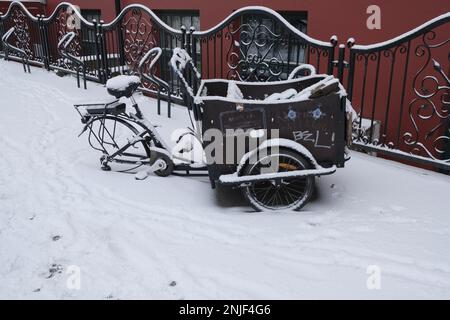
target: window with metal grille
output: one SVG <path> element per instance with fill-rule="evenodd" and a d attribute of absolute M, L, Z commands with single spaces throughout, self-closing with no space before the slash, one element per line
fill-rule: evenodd
<path fill-rule="evenodd" d="M 82 40 L 83 54 L 88 56 L 96 54 L 95 53 L 95 32 L 92 30 L 86 30 L 83 28 L 81 29 L 82 35 Z M 82 9 L 81 14 L 87 21 L 91 22 L 95 19 L 98 23 L 101 19 L 101 10 L 97 9 Z"/>
<path fill-rule="evenodd" d="M 260 80 L 268 80 L 285 79 L 293 68 L 302 63 L 306 63 L 306 46 L 294 36 L 290 30 L 277 20 L 267 15 L 248 14 L 242 16 L 239 40 L 240 55 L 242 60 L 255 62 L 260 68 L 257 77 Z M 279 12 L 286 20 L 298 30 L 306 34 L 307 30 L 307 13 L 303 11 L 299 12 L 294 12 Z M 241 78 L 250 80 L 252 77 L 251 73 L 256 72 L 251 68 L 243 68 L 241 71 Z"/>
<path fill-rule="evenodd" d="M 81 10 L 81 14 L 87 21 L 91 22 L 95 19 L 98 23 L 101 19 L 101 10 L 99 9 L 83 9 Z"/>

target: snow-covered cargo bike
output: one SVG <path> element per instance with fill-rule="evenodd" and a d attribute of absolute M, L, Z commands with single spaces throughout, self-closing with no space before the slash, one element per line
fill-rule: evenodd
<path fill-rule="evenodd" d="M 337 168 L 343 168 L 346 160 L 346 143 L 351 140 L 351 107 L 348 103 L 345 90 L 333 76 L 316 75 L 313 67 L 308 65 L 300 66 L 294 70 L 286 81 L 258 83 L 252 83 L 218 79 L 214 80 L 203 80 L 185 50 L 175 49 L 171 64 L 183 83 L 188 105 L 193 112 L 196 122 L 197 136 L 201 139 L 205 151 L 211 150 L 212 135 L 222 141 L 215 141 L 215 147 L 219 146 L 219 151 L 205 153 L 209 177 L 214 188 L 218 184 L 242 188 L 244 195 L 256 210 L 298 210 L 306 204 L 313 193 L 315 177 L 334 173 Z M 305 69 L 309 71 L 309 75 L 297 77 Z"/>
<path fill-rule="evenodd" d="M 225 80 L 202 80 L 189 55 L 182 49 L 175 49 L 170 63 L 181 81 L 188 107 L 192 128 L 175 134 L 176 145 L 172 148 L 161 136 L 157 127 L 145 117 L 133 95 L 144 79 L 160 87 L 169 87 L 151 71 L 162 53 L 162 48 L 152 48 L 142 59 L 139 65 L 140 76 L 121 75 L 109 80 L 106 85 L 108 92 L 117 99 L 108 103 L 76 104 L 75 108 L 80 115 L 83 126 L 82 134 L 87 131 L 89 145 L 102 154 L 100 160 L 101 168 L 106 171 L 113 170 L 135 173 L 138 180 L 146 179 L 150 173 L 165 177 L 173 173 L 191 175 L 207 172 L 213 188 L 218 184 L 242 189 L 244 195 L 256 210 L 298 210 L 306 204 L 313 193 L 315 177 L 334 173 L 338 167 L 343 167 L 346 159 L 345 150 L 346 142 L 351 134 L 351 122 L 348 117 L 346 94 L 339 81 L 332 76 L 316 75 L 313 66 L 303 65 L 294 70 L 288 80 L 268 83 L 248 83 Z M 135 112 L 131 111 L 122 100 L 129 99 Z M 295 77 L 305 69 L 309 72 L 309 76 Z"/>

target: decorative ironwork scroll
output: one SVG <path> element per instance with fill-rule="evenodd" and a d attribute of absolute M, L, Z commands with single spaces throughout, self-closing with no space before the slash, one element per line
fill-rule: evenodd
<path fill-rule="evenodd" d="M 193 32 L 192 49 L 195 54 L 197 50 L 197 44 L 201 45 L 199 49 L 202 56 L 201 60 L 197 63 L 202 72 L 203 78 L 225 78 L 243 81 L 260 82 L 285 80 L 293 69 L 303 63 L 313 64 L 320 73 L 332 73 L 335 43 L 317 41 L 311 38 L 292 25 L 276 12 L 267 8 L 258 7 L 258 8 L 251 7 L 236 11 L 219 24 L 206 31 Z"/>
<path fill-rule="evenodd" d="M 132 72 L 137 72 L 139 63 L 143 56 L 150 50 L 158 45 L 159 28 L 155 26 L 149 16 L 144 16 L 143 11 L 136 8 L 133 8 L 124 16 L 120 26 L 123 33 L 124 34 L 123 41 L 125 63 Z"/>
<path fill-rule="evenodd" d="M 226 38 L 230 39 L 230 46 L 227 55 L 227 62 L 229 69 L 227 78 L 243 81 L 262 81 L 281 80 L 281 75 L 287 62 L 283 59 L 281 51 L 285 48 L 287 40 L 283 38 L 281 33 L 277 33 L 273 28 L 268 28 L 272 25 L 264 24 L 264 20 L 252 15 L 234 29 L 232 25 L 228 26 L 226 34 Z"/>
<path fill-rule="evenodd" d="M 31 31 L 30 22 L 28 16 L 22 10 L 19 6 L 14 6 L 10 12 L 11 13 L 10 17 L 10 21 L 14 27 L 14 45 L 18 48 L 24 51 L 28 56 L 29 60 L 34 60 L 34 51 L 32 50 L 31 37 Z M 14 52 L 10 53 L 14 55 Z"/>
<path fill-rule="evenodd" d="M 450 119 L 450 86 L 448 70 L 444 70 L 439 62 L 433 58 L 433 49 L 448 47 L 447 48 L 449 55 L 447 59 L 450 59 L 450 38 L 438 43 L 431 43 L 436 37 L 435 31 L 429 31 L 422 36 L 421 43 L 415 48 L 414 52 L 415 56 L 424 58 L 425 62 L 415 74 L 412 85 L 414 97 L 410 102 L 408 106 L 408 112 L 410 120 L 413 126 L 413 131 L 403 133 L 403 142 L 410 147 L 410 152 L 416 154 L 423 155 L 435 160 L 442 160 L 447 161 L 450 165 L 450 155 L 448 154 L 450 139 L 448 128 Z M 433 123 L 432 128 L 427 128 L 426 123 Z M 449 60 L 444 62 L 448 67 Z"/>
<path fill-rule="evenodd" d="M 428 22 L 412 31 L 394 39 L 373 45 L 357 46 L 349 39 L 350 58 L 347 88 L 351 99 L 359 117 L 354 124 L 354 143 L 361 148 L 420 163 L 432 165 L 442 169 L 450 169 L 450 85 L 449 81 L 450 59 L 450 14 L 447 13 Z"/>
<path fill-rule="evenodd" d="M 66 8 L 61 8 L 55 19 L 55 21 L 57 28 L 57 38 L 58 42 L 69 32 L 74 32 L 76 36 L 70 45 L 67 51 L 71 54 L 78 57 L 82 56 L 82 50 L 80 30 L 81 30 L 81 23 L 79 18 L 76 14 L 74 9 L 70 5 Z M 61 64 L 65 64 L 67 62 L 61 61 Z"/>

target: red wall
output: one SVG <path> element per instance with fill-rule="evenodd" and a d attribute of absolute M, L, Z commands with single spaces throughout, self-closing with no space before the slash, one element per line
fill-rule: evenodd
<path fill-rule="evenodd" d="M 115 11 L 115 0 L 70 0 L 66 1 L 54 0 L 47 0 L 46 11 L 47 17 L 52 13 L 59 3 L 64 2 L 68 2 L 78 6 L 82 9 L 100 9 L 102 13 L 102 18 L 105 22 L 109 22 L 113 20 L 116 16 Z"/>
<path fill-rule="evenodd" d="M 25 6 L 33 15 L 42 14 L 45 12 L 45 5 L 44 5 L 39 2 L 22 2 Z M 10 1 L 2 1 L 0 0 L 0 13 L 6 14 L 11 3 Z"/>
<path fill-rule="evenodd" d="M 444 0 L 343 0 L 336 1 L 330 0 L 261 0 L 257 1 L 239 0 L 215 1 L 191 0 L 122 0 L 122 7 L 134 3 L 141 3 L 152 9 L 187 9 L 200 11 L 201 28 L 206 29 L 218 23 L 234 10 L 247 5 L 261 5 L 280 11 L 308 11 L 308 34 L 318 39 L 327 41 L 335 33 L 338 37 L 344 44 L 349 37 L 354 37 L 359 44 L 369 44 L 386 40 L 408 31 L 441 14 L 450 11 L 450 1 Z M 71 2 L 87 9 L 102 9 L 103 19 L 107 22 L 112 20 L 115 15 L 115 9 L 114 0 L 72 0 Z M 381 30 L 368 30 L 366 26 L 367 15 L 366 10 L 369 5 L 378 5 L 381 9 Z M 61 0 L 47 0 L 47 13 L 49 15 Z"/>

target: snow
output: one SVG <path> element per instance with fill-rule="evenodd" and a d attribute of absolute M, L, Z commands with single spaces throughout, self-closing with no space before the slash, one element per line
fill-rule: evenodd
<path fill-rule="evenodd" d="M 191 58 L 186 51 L 182 49 L 177 47 L 178 48 L 174 48 L 172 57 L 170 61 L 171 65 L 174 70 L 184 71 L 185 68 L 187 63 L 191 60 Z"/>
<path fill-rule="evenodd" d="M 290 74 L 288 78 L 290 81 L 290 79 L 294 79 L 298 73 L 299 72 L 302 70 L 309 70 L 309 75 L 316 75 L 317 71 L 316 71 L 315 67 L 309 64 L 302 64 L 298 66 L 290 73 Z"/>
<path fill-rule="evenodd" d="M 353 142 L 354 146 L 355 145 L 370 147 L 374 150 L 378 150 L 386 152 L 388 154 L 393 154 L 401 156 L 412 157 L 418 160 L 427 161 L 431 158 L 434 162 L 448 167 L 450 164 L 450 160 L 446 159 L 447 160 L 441 159 L 436 159 L 431 153 L 426 150 L 428 157 L 418 155 L 396 149 L 389 148 L 388 146 L 379 144 L 371 143 L 364 144 L 360 142 Z M 366 127 L 363 127 L 364 125 L 361 128 L 363 131 L 371 128 L 371 119 L 363 119 L 363 124 L 366 120 L 367 122 L 365 123 Z M 374 125 L 379 121 L 374 120 Z M 358 128 L 359 122 L 355 123 Z"/>
<path fill-rule="evenodd" d="M 190 63 L 193 70 L 197 78 L 197 79 L 201 79 L 201 75 L 195 66 L 192 62 L 192 59 L 186 50 L 177 47 L 173 49 L 173 54 L 171 58 L 170 63 L 172 68 L 176 73 L 179 79 L 181 80 L 189 95 L 195 99 L 195 103 L 201 103 L 201 100 L 197 99 L 192 89 L 184 77 L 183 72 L 186 67 L 186 63 Z"/>
<path fill-rule="evenodd" d="M 337 167 L 333 166 L 329 168 L 312 169 L 308 170 L 296 170 L 287 172 L 277 173 L 266 173 L 256 176 L 239 176 L 235 173 L 226 175 L 222 175 L 219 179 L 221 183 L 226 184 L 242 184 L 246 182 L 258 181 L 274 179 L 278 178 L 279 179 L 295 177 L 316 176 L 326 175 L 334 173 Z"/>
<path fill-rule="evenodd" d="M 22 2 L 18 1 L 12 1 L 14 2 L 10 4 L 7 11 L 4 15 L 2 15 L 3 18 L 11 15 L 13 7 L 15 6 L 19 6 L 21 11 L 25 13 L 26 16 L 34 22 L 38 22 L 38 18 L 34 17 L 25 6 Z"/>
<path fill-rule="evenodd" d="M 3 42 L 7 42 L 8 38 L 14 33 L 15 29 L 13 26 L 12 28 L 11 28 L 6 32 L 5 33 L 2 37 L 1 40 Z"/>
<path fill-rule="evenodd" d="M 297 91 L 295 89 L 291 88 L 279 93 L 274 93 L 269 96 L 264 100 L 267 101 L 271 101 L 288 100 L 293 98 L 297 95 Z"/>
<path fill-rule="evenodd" d="M 119 91 L 124 90 L 131 84 L 137 83 L 141 83 L 140 79 L 138 76 L 120 75 L 115 77 L 108 80 L 105 86 L 109 89 Z"/>
<path fill-rule="evenodd" d="M 106 24 L 103 25 L 108 28 L 109 28 L 117 24 L 120 19 L 123 19 L 124 15 L 128 12 L 136 9 L 144 11 L 149 15 L 150 15 L 152 20 L 156 22 L 156 25 L 161 26 L 170 33 L 180 35 L 182 35 L 182 32 L 178 29 L 173 28 L 168 25 L 163 21 L 151 10 L 148 7 L 141 4 L 134 3 L 129 5 L 122 9 L 121 13 L 112 21 Z"/>
<path fill-rule="evenodd" d="M 334 83 L 339 83 L 339 89 L 338 94 L 342 97 L 346 97 L 347 94 L 344 88 L 339 82 L 339 80 L 330 75 L 323 74 L 319 75 L 314 74 L 309 76 L 301 77 L 301 79 L 290 79 L 283 81 L 278 81 L 262 83 L 261 82 L 255 83 L 250 82 L 243 84 L 246 86 L 259 85 L 263 91 L 265 86 L 272 86 L 275 84 L 283 84 L 296 83 L 302 80 L 317 78 L 321 80 L 297 93 L 293 88 L 288 89 L 280 93 L 278 92 L 272 94 L 268 96 L 263 100 L 243 98 L 241 91 L 237 85 L 243 83 L 232 80 L 214 79 L 202 80 L 201 84 L 194 101 L 197 103 L 201 103 L 210 100 L 218 100 L 237 103 L 256 104 L 273 104 L 288 100 L 292 102 L 295 102 L 308 100 L 314 90 L 324 86 L 332 85 Z M 207 95 L 206 85 L 212 82 L 223 82 L 228 84 L 227 97 L 221 96 Z M 347 112 L 354 112 L 350 102 L 347 99 Z"/>
<path fill-rule="evenodd" d="M 230 81 L 228 84 L 227 91 L 227 98 L 235 100 L 243 100 L 244 98 L 244 97 L 241 91 L 234 81 Z"/>
<path fill-rule="evenodd" d="M 54 10 L 51 15 L 43 19 L 44 22 L 48 22 L 53 20 L 57 14 L 62 11 L 61 7 L 67 7 L 72 9 L 76 16 L 82 23 L 82 24 L 90 27 L 94 27 L 94 23 L 90 22 L 83 17 L 79 11 L 79 9 L 72 4 L 68 2 L 62 2 L 58 4 L 58 5 Z M 37 18 L 32 17 L 34 18 L 37 22 Z M 64 11 L 68 11 L 67 9 Z"/>
<path fill-rule="evenodd" d="M 60 77 L 35 67 L 31 75 L 23 73 L 20 63 L 0 61 L 0 144 L 0 298 L 55 299 L 124 299 L 128 298 L 173 299 L 245 299 L 356 298 L 360 299 L 413 298 L 450 299 L 450 230 L 449 199 L 450 177 L 353 152 L 352 159 L 334 174 L 317 179 L 318 196 L 299 213 L 253 213 L 236 190 L 225 188 L 211 190 L 208 178 L 166 177 L 149 176 L 145 181 L 136 181 L 133 175 L 100 171 L 99 153 L 90 149 L 84 136 L 76 138 L 81 129 L 79 117 L 72 105 L 77 102 L 110 99 L 103 86 L 91 82 L 88 90 L 77 90 L 74 77 Z M 188 126 L 189 120 L 184 108 L 174 106 L 172 119 L 157 115 L 156 101 L 138 96 L 144 113 L 157 125 L 168 142 L 174 130 Z M 373 264 L 381 268 L 381 290 L 367 290 L 367 268 Z M 67 287 L 68 271 L 77 268 L 81 271 L 80 290 Z"/>
<path fill-rule="evenodd" d="M 66 33 L 63 37 L 62 36 L 57 45 L 57 48 L 60 48 L 68 39 L 70 36 L 71 40 L 69 41 L 72 41 L 75 36 L 75 33 L 73 32 L 68 32 L 70 33 Z"/>
<path fill-rule="evenodd" d="M 264 100 L 267 102 L 272 102 L 282 100 L 290 100 L 301 101 L 308 100 L 314 90 L 337 83 L 339 83 L 339 89 L 340 87 L 339 93 L 341 97 L 346 97 L 347 95 L 345 90 L 339 82 L 340 81 L 332 76 L 322 75 L 324 79 L 306 88 L 299 92 L 294 89 L 288 89 L 281 93 L 275 93 L 269 96 Z M 347 112 L 351 112 L 351 104 L 348 100 L 347 107 Z"/>

